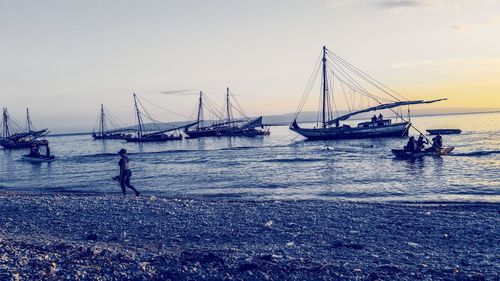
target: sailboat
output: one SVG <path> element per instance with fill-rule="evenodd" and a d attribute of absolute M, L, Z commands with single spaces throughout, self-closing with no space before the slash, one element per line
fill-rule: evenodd
<path fill-rule="evenodd" d="M 116 129 L 112 130 L 106 129 L 106 123 L 110 123 L 116 127 L 121 128 L 118 124 L 108 117 L 108 116 L 105 112 L 103 104 L 101 104 L 100 112 L 98 129 L 97 130 L 92 132 L 92 137 L 95 139 L 122 139 L 126 136 L 125 133 L 131 129 Z"/>
<path fill-rule="evenodd" d="M 2 134 L 0 138 L 0 145 L 6 148 L 11 149 L 24 148 L 28 148 L 34 145 L 38 144 L 38 145 L 47 143 L 47 140 L 37 140 L 40 138 L 48 134 L 49 133 L 48 129 L 38 130 L 34 130 L 33 127 L 28 108 L 26 110 L 26 116 L 27 120 L 26 124 L 26 128 L 23 130 L 20 125 L 11 118 L 8 112 L 7 108 L 3 108 L 2 129 Z"/>
<path fill-rule="evenodd" d="M 360 70 L 339 56 L 329 50 L 323 46 L 321 60 L 317 64 L 301 101 L 289 128 L 293 131 L 311 140 L 347 139 L 391 137 L 406 137 L 411 126 L 409 105 L 433 103 L 447 99 L 440 99 L 427 101 L 421 100 L 409 100 L 399 94 Z M 315 83 L 321 71 L 321 97 L 316 126 L 312 128 L 304 128 L 298 125 L 297 119 Z M 389 110 L 396 116 L 396 123 L 389 118 L 384 118 L 382 114 L 376 115 L 369 121 L 359 123 L 355 126 L 340 123 L 356 115 L 381 110 Z M 349 113 L 340 116 L 335 106 L 337 101 L 333 89 L 343 92 L 346 102 L 349 107 Z M 355 110 L 353 103 L 354 95 L 359 95 L 373 105 Z M 399 112 L 395 109 L 404 106 L 408 106 L 408 120 Z M 374 92 L 381 93 L 383 96 L 377 96 Z M 336 110 L 337 116 L 333 116 Z M 351 94 L 351 99 L 347 98 Z"/>
<path fill-rule="evenodd" d="M 141 104 L 142 112 L 139 107 L 140 102 L 135 93 L 133 94 L 135 113 L 137 119 L 137 123 L 136 130 L 135 134 L 129 134 L 122 138 L 128 142 L 162 142 L 176 140 L 181 140 L 182 136 L 179 131 L 181 129 L 194 124 L 195 123 L 176 127 L 172 127 L 165 129 L 166 124 L 158 121 L 152 118 L 147 112 Z M 147 124 L 144 124 L 142 117 L 146 118 L 151 122 Z"/>
<path fill-rule="evenodd" d="M 233 104 L 231 101 L 231 96 L 233 96 L 229 88 L 226 89 L 225 113 L 221 110 L 212 104 L 205 104 L 203 99 L 204 95 L 201 91 L 200 93 L 198 102 L 197 119 L 193 126 L 195 128 L 186 127 L 184 131 L 190 138 L 217 136 L 245 136 L 252 137 L 260 135 L 269 135 L 269 129 L 264 127 L 262 123 L 262 116 L 252 119 L 247 117 L 243 112 L 241 108 L 237 103 Z M 202 126 L 208 121 L 204 120 L 204 108 L 208 109 L 218 120 L 207 126 Z M 235 118 L 233 112 L 234 107 L 244 118 Z"/>

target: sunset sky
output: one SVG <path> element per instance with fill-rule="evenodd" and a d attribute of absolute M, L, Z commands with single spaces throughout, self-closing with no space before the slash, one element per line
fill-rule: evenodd
<path fill-rule="evenodd" d="M 6 107 L 20 121 L 25 108 L 29 106 L 36 124 L 57 130 L 92 130 L 101 102 L 127 123 L 132 121 L 132 93 L 136 93 L 157 104 L 183 115 L 191 115 L 197 98 L 193 95 L 166 95 L 161 92 L 179 90 L 206 91 L 213 100 L 222 103 L 224 89 L 229 86 L 249 115 L 267 115 L 294 112 L 323 44 L 366 72 L 410 99 L 429 99 L 446 97 L 450 100 L 432 106 L 436 108 L 477 108 L 500 109 L 500 0 L 302 0 L 252 1 L 216 0 L 212 1 L 124 0 L 56 0 L 18 1 L 0 0 L 0 106 Z M 177 116 L 151 108 L 157 119 L 168 121 L 183 119 Z"/>

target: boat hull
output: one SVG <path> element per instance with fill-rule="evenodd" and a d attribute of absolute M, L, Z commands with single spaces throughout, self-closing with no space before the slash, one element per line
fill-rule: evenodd
<path fill-rule="evenodd" d="M 461 132 L 461 130 L 459 129 L 430 129 L 426 130 L 430 135 L 445 134 L 460 134 Z"/>
<path fill-rule="evenodd" d="M 105 136 L 97 135 L 92 135 L 92 136 L 95 140 L 112 139 L 124 139 L 124 136 L 122 135 L 103 135 Z"/>
<path fill-rule="evenodd" d="M 124 137 L 123 139 L 128 142 L 142 143 L 149 142 L 162 142 L 178 140 L 182 140 L 182 136 L 167 136 L 165 137 L 156 137 L 152 138 L 142 137 L 141 138 L 135 137 Z"/>
<path fill-rule="evenodd" d="M 348 139 L 380 138 L 385 137 L 402 137 L 407 136 L 410 123 L 406 122 L 402 122 L 400 123 L 393 124 L 386 126 L 368 128 L 361 128 L 357 127 L 353 128 L 349 127 L 329 128 L 321 128 L 317 129 L 307 128 L 301 128 L 297 126 L 289 128 L 293 131 L 305 137 L 310 140 L 325 140 Z"/>
<path fill-rule="evenodd" d="M 403 149 L 392 149 L 391 151 L 396 157 L 401 158 L 410 158 L 428 156 L 439 156 L 446 155 L 453 151 L 454 147 L 442 147 L 444 148 L 436 149 L 429 149 L 421 151 L 417 151 L 409 152 L 411 151 L 406 151 Z"/>
<path fill-rule="evenodd" d="M 251 137 L 269 135 L 269 131 L 265 130 L 247 129 L 239 129 L 235 130 L 197 130 L 189 131 L 187 130 L 183 132 L 191 138 L 208 137 Z"/>
<path fill-rule="evenodd" d="M 28 161 L 31 162 L 35 162 L 39 163 L 46 162 L 51 162 L 55 160 L 55 157 L 53 156 L 48 157 L 44 156 L 38 157 L 31 157 L 27 155 L 22 155 L 22 160 Z"/>
<path fill-rule="evenodd" d="M 47 144 L 47 141 L 41 140 L 36 140 L 34 141 L 27 141 L 17 142 L 1 141 L 0 144 L 2 146 L 6 149 L 20 149 L 29 148 L 33 146 L 34 145 L 43 145 Z"/>

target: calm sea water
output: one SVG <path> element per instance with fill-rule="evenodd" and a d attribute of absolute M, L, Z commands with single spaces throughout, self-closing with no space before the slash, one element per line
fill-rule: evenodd
<path fill-rule="evenodd" d="M 55 192 L 119 193 L 121 189 L 108 179 L 118 173 L 118 157 L 116 153 L 120 148 L 126 148 L 130 153 L 134 185 L 145 194 L 161 194 L 171 196 L 244 199 L 341 199 L 379 201 L 400 200 L 423 201 L 477 201 L 500 202 L 500 113 L 422 117 L 416 117 L 411 120 L 418 128 L 459 128 L 463 130 L 463 134 L 444 136 L 445 146 L 456 146 L 453 155 L 410 160 L 398 160 L 391 155 L 390 148 L 403 146 L 406 140 L 399 138 L 364 140 L 318 141 L 307 141 L 284 127 L 271 127 L 271 136 L 251 138 L 208 138 L 139 145 L 116 140 L 96 141 L 89 136 L 73 136 L 49 137 L 52 153 L 59 158 L 51 163 L 34 164 L 21 160 L 22 150 L 0 150 L 0 190 Z"/>

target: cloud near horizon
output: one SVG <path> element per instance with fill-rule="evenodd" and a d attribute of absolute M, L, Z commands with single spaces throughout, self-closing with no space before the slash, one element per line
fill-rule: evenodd
<path fill-rule="evenodd" d="M 468 7 L 489 6 L 493 5 L 498 4 L 498 1 L 490 0 L 347 0 L 343 1 L 333 0 L 325 0 L 325 6 L 335 9 L 342 9 L 356 4 L 361 5 L 367 4 L 378 7 L 382 9 L 414 8 L 423 7 L 446 8 L 462 9 Z"/>

